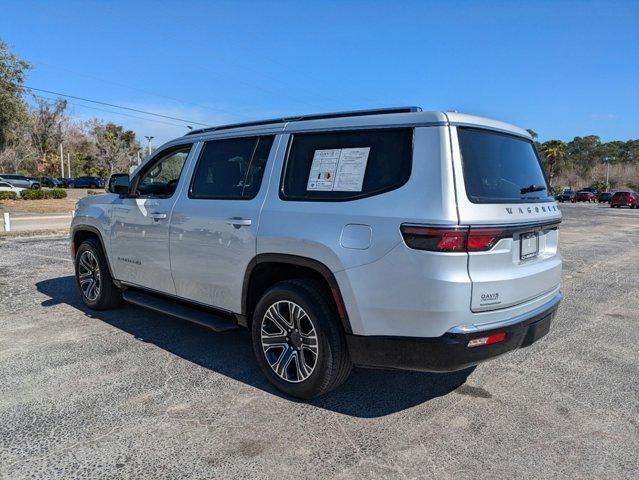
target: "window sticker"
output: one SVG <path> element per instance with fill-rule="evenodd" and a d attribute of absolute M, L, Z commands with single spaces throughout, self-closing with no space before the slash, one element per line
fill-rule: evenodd
<path fill-rule="evenodd" d="M 350 191 L 361 192 L 369 154 L 370 147 L 362 148 L 348 148 L 342 149 L 338 165 L 335 183 L 333 191 Z"/>
<path fill-rule="evenodd" d="M 341 149 L 328 149 L 324 150 L 315 150 L 312 164 L 309 175 L 307 186 L 307 190 L 324 191 L 332 191 L 341 151 Z"/>
<path fill-rule="evenodd" d="M 369 154 L 371 147 L 352 148 L 319 150 L 315 151 L 307 185 L 307 190 L 322 191 L 352 191 L 361 192 Z"/>

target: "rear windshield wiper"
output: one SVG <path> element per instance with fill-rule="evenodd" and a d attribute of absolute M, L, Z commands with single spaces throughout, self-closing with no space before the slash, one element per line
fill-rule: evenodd
<path fill-rule="evenodd" d="M 542 185 L 535 184 L 531 184 L 530 186 L 524 187 L 520 189 L 520 193 L 523 194 L 534 192 L 536 192 L 546 190 L 546 187 Z"/>

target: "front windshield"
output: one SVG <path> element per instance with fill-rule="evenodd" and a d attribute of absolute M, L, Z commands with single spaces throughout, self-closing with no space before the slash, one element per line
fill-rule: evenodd
<path fill-rule="evenodd" d="M 541 201 L 547 201 L 549 196 L 548 186 L 532 142 L 519 137 L 485 130 L 459 127 L 458 132 L 459 142 L 462 155 L 463 170 L 467 194 L 470 200 L 476 203 L 515 203 Z"/>

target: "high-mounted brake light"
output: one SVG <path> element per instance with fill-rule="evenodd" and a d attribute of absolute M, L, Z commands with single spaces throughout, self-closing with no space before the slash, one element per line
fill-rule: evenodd
<path fill-rule="evenodd" d="M 470 340 L 467 346 L 469 348 L 488 345 L 500 342 L 504 340 L 506 336 L 506 332 L 500 332 L 489 336 L 483 337 Z"/>

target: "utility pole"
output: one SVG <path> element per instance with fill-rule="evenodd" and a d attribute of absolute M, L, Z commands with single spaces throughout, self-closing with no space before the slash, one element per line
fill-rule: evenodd
<path fill-rule="evenodd" d="M 67 153 L 67 168 L 68 178 L 71 178 L 70 159 L 70 155 L 71 154 Z M 64 178 L 64 175 L 63 176 Z"/>
<path fill-rule="evenodd" d="M 151 146 L 151 140 L 155 137 L 153 136 L 145 136 L 148 142 L 148 154 L 150 155 L 152 153 Z"/>
<path fill-rule="evenodd" d="M 137 165 L 139 166 L 141 163 L 141 157 L 139 149 L 137 152 Z"/>
<path fill-rule="evenodd" d="M 64 177 L 64 161 L 63 146 L 61 142 L 60 144 L 60 152 L 61 170 L 61 176 Z"/>
<path fill-rule="evenodd" d="M 615 159 L 615 157 L 608 157 L 608 156 L 603 158 L 603 160 L 606 164 L 607 165 L 606 174 L 606 190 L 609 191 L 610 189 L 609 179 L 609 175 L 610 165 L 611 161 Z"/>

